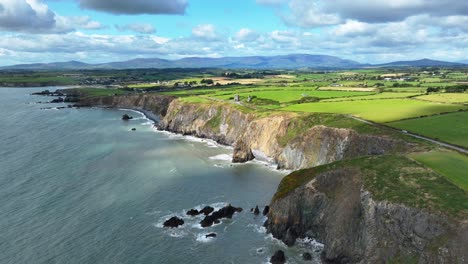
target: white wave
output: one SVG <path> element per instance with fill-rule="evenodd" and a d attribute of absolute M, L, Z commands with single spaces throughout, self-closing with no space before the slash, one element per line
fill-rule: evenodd
<path fill-rule="evenodd" d="M 232 159 L 232 155 L 226 154 L 219 154 L 221 155 L 217 155 L 209 158 L 212 160 L 216 160 L 227 161 L 231 161 Z"/>
<path fill-rule="evenodd" d="M 325 245 L 321 243 L 312 238 L 309 238 L 307 237 L 303 239 L 297 239 L 298 244 L 301 245 L 306 246 L 310 246 L 315 249 L 323 250 L 324 246 Z"/>
<path fill-rule="evenodd" d="M 214 240 L 216 238 L 210 237 L 206 237 L 207 233 L 201 233 L 203 234 L 198 234 L 196 237 L 196 241 L 204 243 L 210 242 Z"/>

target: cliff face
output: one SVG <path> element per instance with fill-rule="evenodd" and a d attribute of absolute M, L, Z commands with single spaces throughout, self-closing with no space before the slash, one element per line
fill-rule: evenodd
<path fill-rule="evenodd" d="M 399 151 L 407 147 L 404 142 L 381 136 L 361 135 L 350 129 L 344 129 L 315 125 L 309 129 L 293 135 L 290 140 L 284 140 L 296 128 L 290 125 L 296 116 L 288 114 L 284 114 L 265 117 L 258 117 L 250 113 L 245 113 L 231 105 L 214 104 L 210 105 L 200 104 L 190 104 L 174 101 L 170 105 L 164 118 L 159 125 L 160 129 L 178 133 L 194 135 L 200 137 L 213 139 L 221 143 L 235 146 L 234 157 L 241 157 L 238 161 L 243 161 L 242 157 L 248 157 L 244 161 L 251 159 L 250 153 L 260 152 L 275 161 L 281 169 L 296 169 L 312 167 L 348 158 L 369 155 L 379 155 Z"/>
<path fill-rule="evenodd" d="M 363 172 L 359 168 L 335 165 L 324 171 L 318 171 L 310 172 L 313 176 L 292 190 L 285 192 L 283 183 L 271 204 L 266 227 L 275 237 L 282 240 L 288 245 L 294 244 L 296 238 L 311 237 L 325 244 L 323 258 L 327 261 L 334 263 L 419 263 L 468 263 L 468 253 L 465 248 L 468 243 L 468 226 L 466 220 L 455 220 L 445 215 L 418 208 L 407 206 L 403 202 L 393 203 L 385 200 L 379 201 L 374 198 L 371 191 L 366 190 L 365 177 L 367 172 Z M 303 177 L 297 173 L 288 180 L 295 181 Z M 466 193 L 457 193 L 462 199 L 466 199 Z M 308 172 L 299 172 L 303 174 Z"/>
<path fill-rule="evenodd" d="M 80 104 L 84 106 L 112 107 L 117 108 L 122 108 L 133 109 L 142 111 L 146 113 L 151 117 L 160 118 L 166 115 L 167 110 L 170 104 L 175 98 L 171 96 L 151 95 L 130 95 L 128 96 L 114 96 L 98 97 L 84 98 L 80 100 Z"/>
<path fill-rule="evenodd" d="M 350 129 L 343 129 L 323 126 L 319 124 L 311 124 L 309 129 L 298 132 L 294 124 L 297 116 L 290 114 L 283 114 L 264 117 L 260 117 L 253 113 L 243 111 L 233 105 L 214 102 L 210 104 L 184 103 L 170 96 L 154 95 L 131 95 L 127 96 L 114 96 L 87 98 L 81 99 L 80 104 L 87 106 L 100 106 L 135 109 L 142 111 L 154 119 L 161 119 L 158 125 L 159 129 L 187 135 L 192 135 L 203 138 L 210 138 L 222 144 L 234 146 L 233 161 L 238 162 L 245 162 L 254 158 L 254 153 L 261 153 L 278 164 L 281 169 L 296 169 L 312 167 L 352 157 L 371 155 L 378 155 L 395 152 L 407 148 L 406 143 L 383 136 L 361 135 Z"/>

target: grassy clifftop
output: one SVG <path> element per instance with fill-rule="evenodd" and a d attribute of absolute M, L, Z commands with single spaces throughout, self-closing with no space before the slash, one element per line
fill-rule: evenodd
<path fill-rule="evenodd" d="M 468 216 L 468 193 L 461 188 L 435 172 L 406 157 L 397 155 L 387 155 L 383 156 L 367 157 L 342 161 L 310 169 L 301 170 L 294 172 L 283 179 L 273 200 L 277 200 L 282 198 L 297 188 L 310 181 L 321 173 L 341 168 L 350 168 L 359 170 L 361 177 L 363 178 L 364 188 L 372 194 L 373 198 L 379 201 L 385 201 L 403 204 L 411 207 L 425 209 L 430 211 L 444 213 L 459 218 L 463 218 Z"/>

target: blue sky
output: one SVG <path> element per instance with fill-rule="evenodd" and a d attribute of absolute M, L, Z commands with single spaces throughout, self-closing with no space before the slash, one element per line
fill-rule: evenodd
<path fill-rule="evenodd" d="M 111 0 L 0 0 L 0 65 L 23 63 L 77 60 L 93 63 L 130 59 L 140 57 L 158 57 L 170 59 L 192 56 L 206 56 L 215 57 L 226 56 L 271 55 L 301 53 L 335 55 L 343 58 L 372 63 L 425 58 L 455 61 L 468 59 L 468 1 L 450 0 L 307 0 Z"/>

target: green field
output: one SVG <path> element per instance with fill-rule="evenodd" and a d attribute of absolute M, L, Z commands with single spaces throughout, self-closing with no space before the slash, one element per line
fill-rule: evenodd
<path fill-rule="evenodd" d="M 452 112 L 461 109 L 468 109 L 468 107 L 455 105 L 444 104 L 440 104 L 416 100 L 406 99 L 389 99 L 387 100 L 370 100 L 356 101 L 330 102 L 306 103 L 293 105 L 280 109 L 286 111 L 307 112 L 330 113 L 348 114 L 352 115 L 376 122 L 389 122 L 403 119 L 436 114 L 446 112 Z"/>
<path fill-rule="evenodd" d="M 405 120 L 397 122 L 391 123 L 389 125 L 425 136 L 468 148 L 468 112 L 458 112 L 454 113 L 434 116 L 416 119 Z"/>
<path fill-rule="evenodd" d="M 445 103 L 464 103 L 468 104 L 468 93 L 441 93 L 439 94 L 433 94 L 420 96 L 416 98 L 416 99 Z"/>
<path fill-rule="evenodd" d="M 323 98 L 332 98 L 354 96 L 374 94 L 369 92 L 354 92 L 332 91 L 296 90 L 273 90 L 271 91 L 258 91 L 239 93 L 241 97 L 255 96 L 259 98 L 277 101 L 281 103 L 296 101 L 306 96 L 312 97 Z M 217 98 L 227 100 L 233 97 L 235 93 L 233 94 L 217 96 Z"/>
<path fill-rule="evenodd" d="M 411 157 L 437 172 L 447 178 L 455 184 L 468 192 L 468 156 L 463 155 L 455 152 L 441 151 L 434 151 L 430 152 L 413 154 Z"/>
<path fill-rule="evenodd" d="M 385 99 L 406 98 L 408 97 L 420 95 L 421 93 L 400 92 L 382 92 L 384 93 L 373 94 L 375 95 L 360 96 L 356 96 L 348 98 L 338 98 L 322 100 L 325 102 L 343 101 L 354 100 L 368 100 Z"/>

